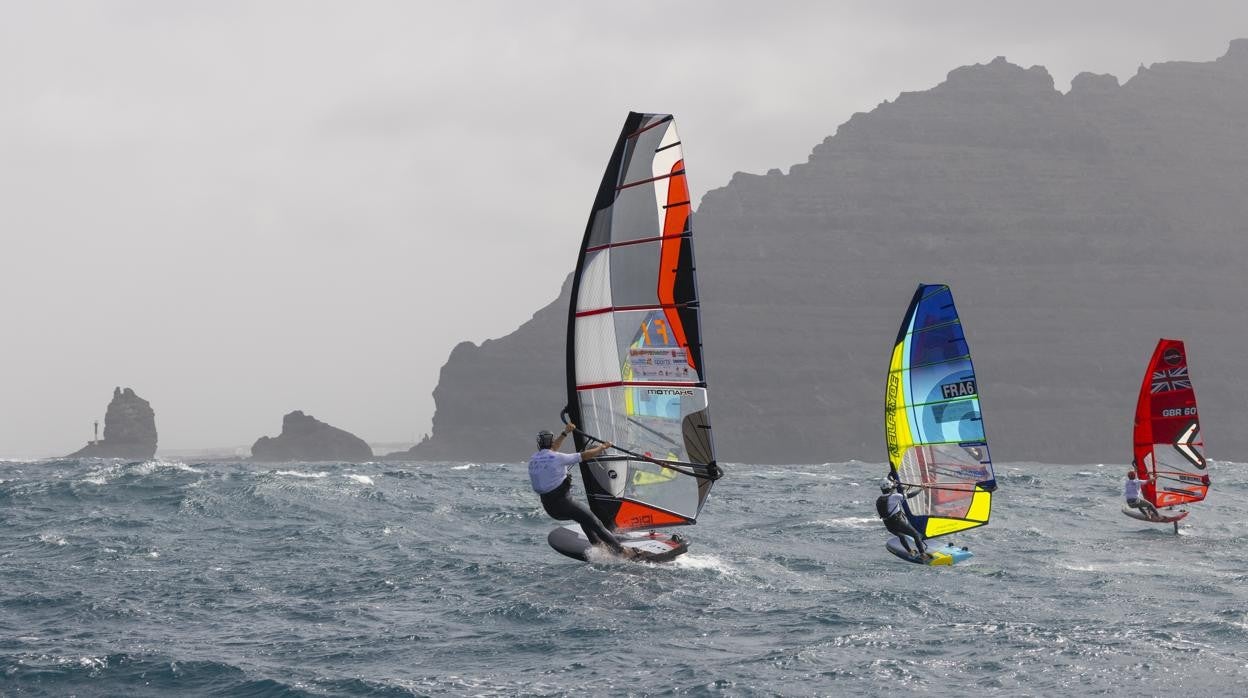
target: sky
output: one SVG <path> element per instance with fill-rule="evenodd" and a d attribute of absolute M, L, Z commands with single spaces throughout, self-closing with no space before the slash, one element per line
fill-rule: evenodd
<path fill-rule="evenodd" d="M 786 171 L 853 114 L 940 82 L 951 69 L 1004 56 L 1021 66 L 1044 65 L 1063 91 L 1078 72 L 1112 73 L 1125 82 L 1142 65 L 1174 60 L 1209 61 L 1223 54 L 1230 39 L 1248 36 L 1248 4 L 1219 2 L 632 2 L 307 2 L 0 0 L 0 378 L 0 457 L 53 456 L 82 447 L 117 385 L 134 387 L 155 408 L 162 451 L 247 447 L 261 435 L 276 435 L 284 413 L 299 409 L 375 443 L 413 441 L 430 428 L 439 370 L 455 344 L 505 336 L 554 298 L 573 265 L 589 208 L 623 118 L 629 110 L 673 113 L 678 117 L 695 201 L 739 172 Z"/>

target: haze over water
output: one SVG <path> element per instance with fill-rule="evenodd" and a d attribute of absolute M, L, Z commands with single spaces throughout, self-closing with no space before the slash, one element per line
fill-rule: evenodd
<path fill-rule="evenodd" d="M 163 462 L 63 461 L 47 463 L 0 463 L 0 694 L 220 695 L 694 695 L 968 693 L 1089 694 L 1215 694 L 1248 681 L 1248 579 L 1244 465 L 1215 463 L 1211 498 L 1194 508 L 1180 535 L 1124 517 L 1118 510 L 1124 466 L 998 465 L 1000 489 L 990 525 L 953 539 L 977 553 L 970 563 L 943 570 L 910 565 L 888 555 L 872 503 L 882 464 L 730 466 L 690 535 L 691 553 L 672 565 L 582 564 L 556 555 L 544 540 L 553 523 L 541 511 L 521 464 L 207 464 Z"/>

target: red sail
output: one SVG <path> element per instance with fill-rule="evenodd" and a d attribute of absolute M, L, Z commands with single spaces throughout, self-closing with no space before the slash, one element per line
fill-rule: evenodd
<path fill-rule="evenodd" d="M 1209 482 L 1195 394 L 1188 367 L 1186 351 L 1182 340 L 1160 339 L 1144 376 L 1137 404 L 1134 432 L 1134 463 L 1138 477 L 1156 476 L 1156 483 L 1143 487 L 1143 496 L 1156 507 L 1167 507 L 1203 500 L 1209 488 Z"/>

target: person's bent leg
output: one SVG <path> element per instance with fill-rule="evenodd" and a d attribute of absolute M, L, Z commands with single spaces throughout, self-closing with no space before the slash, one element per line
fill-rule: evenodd
<path fill-rule="evenodd" d="M 571 502 L 572 509 L 575 513 L 572 518 L 579 523 L 592 544 L 606 544 L 614 553 L 623 553 L 623 547 L 618 540 L 601 522 L 592 512 L 582 505 L 576 502 Z"/>
<path fill-rule="evenodd" d="M 912 548 L 910 540 L 913 536 L 913 529 L 907 525 L 903 526 L 896 518 L 891 518 L 885 521 L 886 529 L 891 533 L 897 536 L 902 545 L 910 555 L 912 555 L 916 553 Z"/>
<path fill-rule="evenodd" d="M 913 538 L 920 554 L 926 553 L 927 547 L 922 537 L 909 521 L 905 519 L 902 523 L 903 528 L 906 530 L 906 534 Z"/>
<path fill-rule="evenodd" d="M 581 504 L 571 499 L 566 490 L 562 493 L 554 492 L 545 494 L 541 497 L 543 505 L 549 515 L 558 520 L 574 520 L 579 524 L 592 545 L 605 544 L 618 554 L 623 548 L 613 534 L 608 531 L 591 511 Z"/>

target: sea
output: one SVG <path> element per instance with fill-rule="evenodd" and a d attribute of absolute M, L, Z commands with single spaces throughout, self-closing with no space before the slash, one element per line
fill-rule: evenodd
<path fill-rule="evenodd" d="M 0 696 L 551 696 L 1244 695 L 1248 685 L 1248 465 L 1214 462 L 1212 495 L 1193 508 L 1179 530 L 1129 519 L 1119 511 L 1125 464 L 1071 466 L 1033 463 L 1001 463 L 990 525 L 951 537 L 976 555 L 955 567 L 913 565 L 889 555 L 873 504 L 884 465 L 858 462 L 784 466 L 728 465 L 696 526 L 685 529 L 691 552 L 673 563 L 579 562 L 558 555 L 545 542 L 552 525 L 529 488 L 524 464 L 433 463 L 281 464 L 61 460 L 0 463 Z"/>

